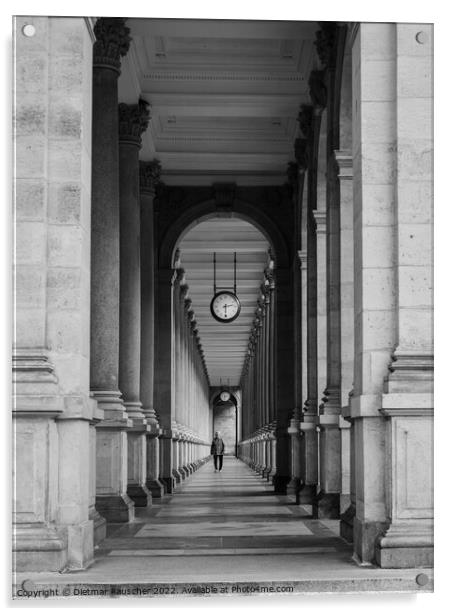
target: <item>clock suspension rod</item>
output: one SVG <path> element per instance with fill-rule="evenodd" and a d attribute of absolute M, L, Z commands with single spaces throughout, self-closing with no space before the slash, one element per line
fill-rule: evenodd
<path fill-rule="evenodd" d="M 214 274 L 214 295 L 216 295 L 216 252 L 214 252 L 213 255 Z"/>
<path fill-rule="evenodd" d="M 237 262 L 236 256 L 236 252 L 234 252 L 234 294 L 237 295 L 236 275 L 236 260 Z"/>

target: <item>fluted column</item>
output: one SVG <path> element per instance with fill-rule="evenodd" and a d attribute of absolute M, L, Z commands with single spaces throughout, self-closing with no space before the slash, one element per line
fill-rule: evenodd
<path fill-rule="evenodd" d="M 141 311 L 140 221 L 139 176 L 139 150 L 141 146 L 141 135 L 146 130 L 149 120 L 149 113 L 147 104 L 141 101 L 136 105 L 119 104 L 119 169 L 120 189 L 120 314 L 119 341 L 120 345 L 119 368 L 119 385 L 122 392 L 126 409 L 132 424 L 128 431 L 128 485 L 127 492 L 137 506 L 145 506 L 153 500 L 146 486 L 146 434 L 150 429 L 143 413 L 140 398 Z"/>
<path fill-rule="evenodd" d="M 127 495 L 127 428 L 131 426 L 122 399 L 119 383 L 120 237 L 118 121 L 118 78 L 120 70 L 120 58 L 127 53 L 130 40 L 129 31 L 123 18 L 101 18 L 96 22 L 93 64 L 92 206 L 91 215 L 91 307 L 90 384 L 92 393 L 100 408 L 104 410 L 104 420 L 97 425 L 97 486 L 96 507 L 103 517 L 112 522 L 126 522 L 133 519 L 133 503 Z"/>
<path fill-rule="evenodd" d="M 151 493 L 153 498 L 160 498 L 164 492 L 163 484 L 159 481 L 160 459 L 159 447 L 160 443 L 159 438 L 161 431 L 154 406 L 155 334 L 154 328 L 155 308 L 154 302 L 155 294 L 155 286 L 154 205 L 155 189 L 160 177 L 160 163 L 156 160 L 148 162 L 140 162 L 140 224 L 141 294 L 141 337 L 140 360 L 140 397 L 143 407 L 142 411 L 151 430 L 146 437 L 146 486 Z"/>

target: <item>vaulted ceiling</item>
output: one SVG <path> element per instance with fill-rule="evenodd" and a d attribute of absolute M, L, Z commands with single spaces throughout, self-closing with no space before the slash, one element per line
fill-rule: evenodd
<path fill-rule="evenodd" d="M 296 120 L 300 105 L 308 102 L 308 78 L 316 60 L 313 42 L 319 25 L 315 22 L 150 19 L 131 19 L 127 21 L 132 39 L 130 50 L 122 61 L 122 70 L 119 82 L 120 102 L 136 103 L 140 96 L 150 104 L 152 119 L 145 135 L 140 156 L 144 161 L 157 157 L 162 162 L 163 180 L 166 184 L 210 184 L 216 181 L 233 181 L 239 184 L 282 184 L 285 180 L 288 161 L 293 160 L 293 143 L 298 131 Z"/>

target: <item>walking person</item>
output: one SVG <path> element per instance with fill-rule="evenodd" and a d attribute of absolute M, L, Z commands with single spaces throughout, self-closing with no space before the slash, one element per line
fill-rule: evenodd
<path fill-rule="evenodd" d="M 219 433 L 215 431 L 215 435 L 211 447 L 211 455 L 213 455 L 215 471 L 216 473 L 217 469 L 220 473 L 223 465 L 224 443 L 220 437 Z"/>

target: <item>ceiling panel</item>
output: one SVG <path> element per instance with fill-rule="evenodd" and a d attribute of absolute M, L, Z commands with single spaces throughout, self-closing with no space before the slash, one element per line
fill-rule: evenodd
<path fill-rule="evenodd" d="M 233 181 L 239 184 L 279 184 L 284 181 L 288 162 L 293 159 L 293 143 L 298 134 L 297 115 L 301 104 L 309 102 L 308 79 L 311 69 L 317 68 L 314 44 L 317 22 L 158 19 L 132 18 L 127 22 L 132 38 L 130 51 L 123 60 L 119 82 L 119 97 L 122 102 L 132 103 L 141 97 L 150 103 L 152 119 L 144 137 L 140 156 L 143 161 L 156 157 L 161 161 L 164 181 L 169 184 L 210 184 L 216 181 Z"/>

